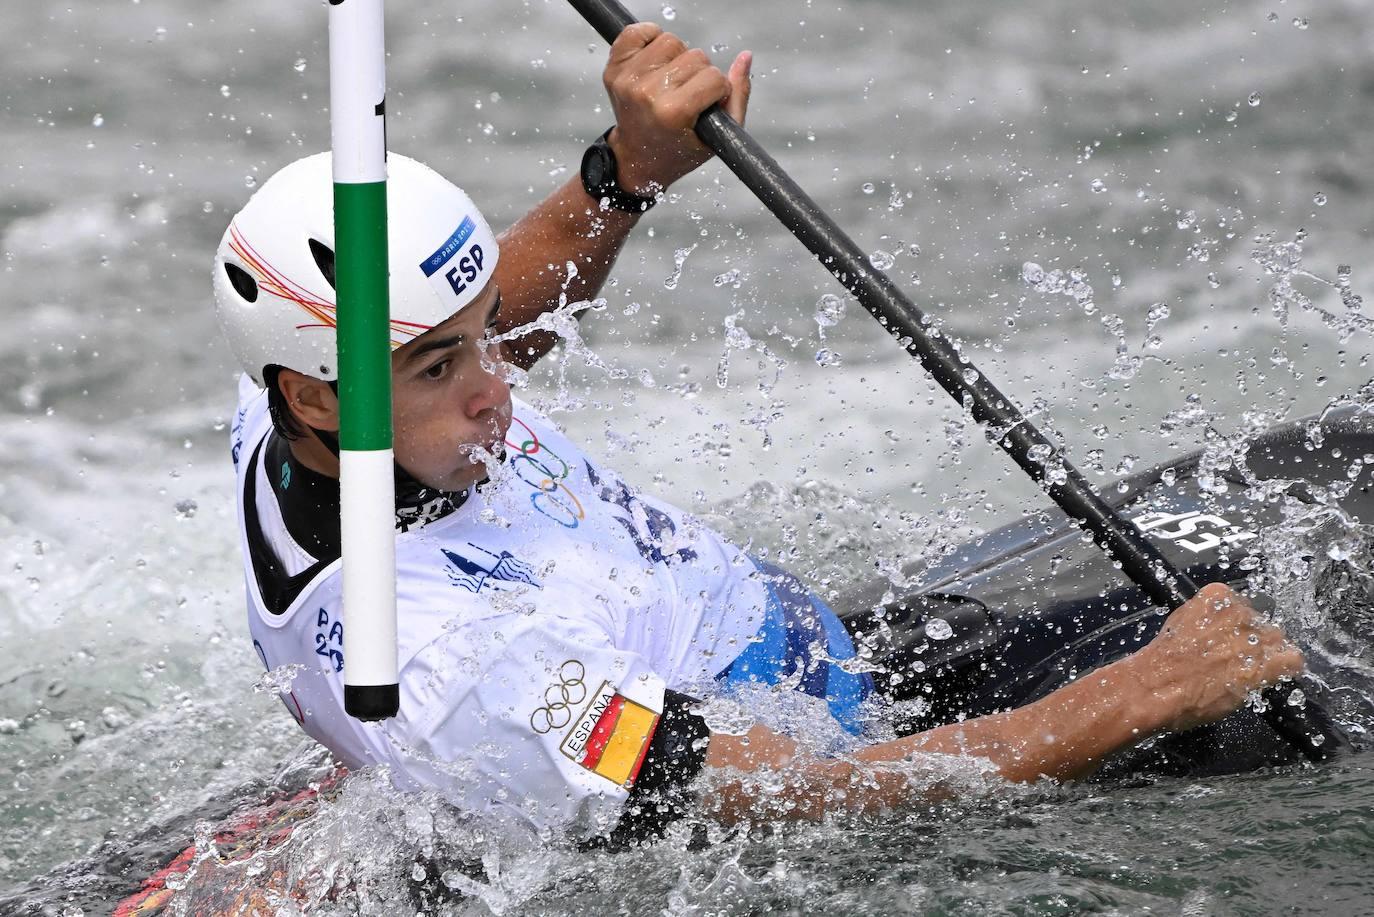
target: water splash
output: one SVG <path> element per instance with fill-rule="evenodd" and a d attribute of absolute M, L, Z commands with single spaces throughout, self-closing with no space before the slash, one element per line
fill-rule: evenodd
<path fill-rule="evenodd" d="M 679 283 L 686 260 L 697 247 L 699 243 L 694 243 L 688 247 L 675 250 L 674 255 L 674 269 L 672 274 L 664 280 L 664 287 L 669 290 L 675 290 Z"/>
<path fill-rule="evenodd" d="M 1294 308 L 1318 316 L 1324 325 L 1336 332 L 1339 341 L 1345 344 L 1354 334 L 1374 332 L 1374 321 L 1361 313 L 1363 298 L 1351 289 L 1351 271 L 1348 265 L 1338 266 L 1336 281 L 1328 280 L 1306 269 L 1303 262 L 1306 233 L 1300 230 L 1291 240 L 1279 240 L 1271 231 L 1254 237 L 1251 258 L 1267 275 L 1276 278 L 1268 291 L 1268 299 L 1273 313 L 1282 328 L 1287 330 L 1290 314 Z M 1337 291 L 1346 312 L 1337 313 L 1323 307 L 1297 286 L 1297 280 L 1304 280 Z"/>

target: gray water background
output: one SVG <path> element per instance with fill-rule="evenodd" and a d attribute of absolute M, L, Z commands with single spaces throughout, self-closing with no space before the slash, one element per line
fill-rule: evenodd
<path fill-rule="evenodd" d="M 803 2 L 684 4 L 670 25 L 724 60 L 743 47 L 757 52 L 752 131 L 866 249 L 891 254 L 893 275 L 968 348 L 978 366 L 1025 405 L 1040 403 L 1076 458 L 1107 479 L 1237 429 L 1246 411 L 1300 417 L 1369 381 L 1369 341 L 1296 308 L 1282 322 L 1271 306 L 1275 246 L 1305 230 L 1300 267 L 1330 282 L 1349 264 L 1353 290 L 1368 292 L 1374 4 L 1358 0 L 1315 2 Z M 104 4 L 9 3 L 0 20 L 0 569 L 0 889 L 24 887 L 54 908 L 95 878 L 60 865 L 170 820 L 186 829 L 205 800 L 273 782 L 302 753 L 298 731 L 273 697 L 252 690 L 260 672 L 245 631 L 226 433 L 236 372 L 210 312 L 209 260 L 230 215 L 276 167 L 328 145 L 326 61 L 321 3 L 129 1 Z M 916 550 L 910 540 L 982 531 L 1044 502 L 853 303 L 821 340 L 815 306 L 832 282 L 716 163 L 683 182 L 626 246 L 602 312 L 583 321 L 587 343 L 616 373 L 587 368 L 572 354 L 562 391 L 550 366 L 526 394 L 564 404 L 556 418 L 637 484 L 701 512 L 837 592 Z M 1102 790 L 1078 788 L 859 825 L 810 827 L 694 853 L 679 845 L 555 866 L 497 894 L 495 906 L 547 912 L 911 911 L 937 913 L 1374 913 L 1374 773 L 1359 759 L 1325 770 Z M 560 3 L 394 3 L 389 14 L 391 147 L 431 163 L 467 188 L 499 228 L 574 172 L 582 147 L 610 122 L 599 78 L 604 46 Z M 1025 263 L 1083 272 L 1096 310 L 1026 284 Z M 1119 316 L 1129 357 L 1156 357 L 1113 379 L 1118 344 L 1102 316 Z M 1333 315 L 1345 314 L 1336 289 L 1300 275 L 1293 282 Z M 815 501 L 845 508 L 821 536 L 806 534 Z M 1167 303 L 1157 348 L 1145 345 L 1150 307 Z M 341 856 L 370 854 L 361 838 Z"/>

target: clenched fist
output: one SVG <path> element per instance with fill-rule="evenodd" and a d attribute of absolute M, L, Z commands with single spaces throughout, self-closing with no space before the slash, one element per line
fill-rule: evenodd
<path fill-rule="evenodd" d="M 1303 656 L 1277 628 L 1263 621 L 1245 598 L 1223 584 L 1210 584 L 1171 614 L 1160 634 L 1133 658 L 1140 676 L 1153 698 L 1166 705 L 1170 731 L 1181 731 L 1221 719 L 1240 707 L 1251 692 L 1270 686 L 1282 679 L 1298 675 L 1304 668 Z"/>
<path fill-rule="evenodd" d="M 718 101 L 735 121 L 743 124 L 749 100 L 752 56 L 747 50 L 737 56 L 727 75 L 712 64 L 704 50 L 688 47 L 682 40 L 653 23 L 643 22 L 626 27 L 612 44 L 603 79 L 616 116 L 616 126 L 607 139 L 617 159 L 619 185 L 635 193 L 646 194 L 661 191 L 711 157 L 711 152 L 695 135 L 693 128 L 700 114 Z"/>

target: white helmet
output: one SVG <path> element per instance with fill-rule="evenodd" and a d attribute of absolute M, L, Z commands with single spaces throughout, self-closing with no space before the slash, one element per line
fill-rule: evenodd
<path fill-rule="evenodd" d="M 232 220 L 216 253 L 213 282 L 217 312 L 223 330 L 244 371 L 262 386 L 265 366 L 277 364 L 323 380 L 337 379 L 335 320 L 332 155 L 323 153 L 295 161 L 272 176 Z M 388 157 L 389 284 L 393 349 L 435 326 L 476 299 L 491 278 L 499 257 L 495 235 L 472 201 L 461 189 L 419 162 L 391 152 Z"/>

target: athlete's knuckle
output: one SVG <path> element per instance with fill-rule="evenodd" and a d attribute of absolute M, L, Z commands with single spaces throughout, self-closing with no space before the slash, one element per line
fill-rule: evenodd
<path fill-rule="evenodd" d="M 664 124 L 671 124 L 675 122 L 679 108 L 678 103 L 668 96 L 660 96 L 652 100 L 652 111 L 655 119 Z"/>
<path fill-rule="evenodd" d="M 645 21 L 635 23 L 625 28 L 616 40 L 615 44 L 623 44 L 630 47 L 636 47 L 644 45 L 650 42 L 662 32 L 662 28 L 657 23 Z"/>
<path fill-rule="evenodd" d="M 623 95 L 634 104 L 641 106 L 651 105 L 656 97 L 650 81 L 631 76 L 623 88 Z"/>

